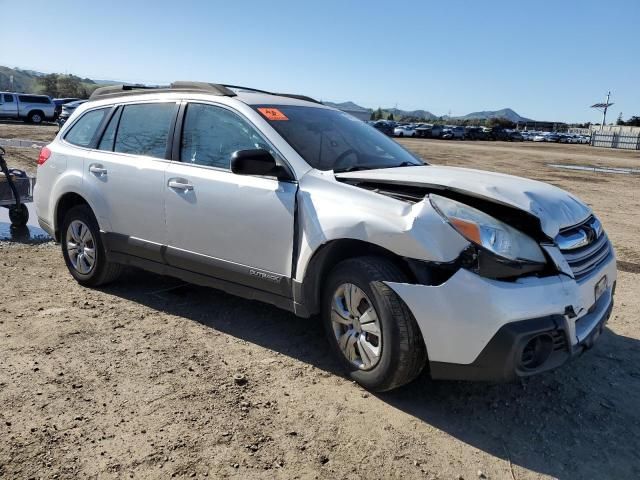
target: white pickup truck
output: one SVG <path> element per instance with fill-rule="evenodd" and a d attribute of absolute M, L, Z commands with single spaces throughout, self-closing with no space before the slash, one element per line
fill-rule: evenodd
<path fill-rule="evenodd" d="M 21 120 L 32 123 L 37 124 L 41 123 L 46 120 L 53 120 L 55 113 L 55 106 L 50 97 L 43 95 L 36 95 L 5 92 L 0 92 L 0 119 L 10 119 Z"/>

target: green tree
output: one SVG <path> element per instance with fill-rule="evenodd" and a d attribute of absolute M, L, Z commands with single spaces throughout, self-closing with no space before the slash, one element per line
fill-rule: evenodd
<path fill-rule="evenodd" d="M 515 127 L 515 123 L 505 118 L 490 118 L 484 123 L 488 127 L 514 128 Z"/>
<path fill-rule="evenodd" d="M 72 75 L 62 75 L 58 77 L 57 87 L 58 85 L 58 96 L 63 97 L 80 97 L 82 93 L 87 93 L 82 91 L 83 87 L 79 77 Z"/>
<path fill-rule="evenodd" d="M 640 116 L 631 116 L 625 123 L 625 125 L 630 126 L 640 126 Z"/>
<path fill-rule="evenodd" d="M 42 76 L 37 79 L 38 85 L 38 90 L 42 93 L 51 97 L 58 97 L 58 74 L 48 74 L 43 76 Z"/>
<path fill-rule="evenodd" d="M 616 125 L 625 125 L 625 123 L 622 116 L 623 115 L 622 112 L 620 112 L 616 122 Z"/>
<path fill-rule="evenodd" d="M 393 113 L 389 113 L 388 118 L 387 116 L 387 120 L 391 121 L 395 120 L 394 119 Z"/>

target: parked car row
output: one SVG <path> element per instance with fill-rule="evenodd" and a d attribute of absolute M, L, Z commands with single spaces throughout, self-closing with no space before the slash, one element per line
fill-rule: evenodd
<path fill-rule="evenodd" d="M 592 138 L 588 135 L 583 135 L 553 132 L 523 132 L 523 135 L 526 141 L 541 142 L 568 143 L 577 144 L 589 144 Z"/>
<path fill-rule="evenodd" d="M 507 141 L 515 141 L 520 142 L 524 141 L 590 144 L 590 136 L 555 132 L 545 132 L 507 129 L 499 127 L 436 125 L 424 123 L 401 123 L 385 120 L 367 122 L 375 128 L 389 136 L 402 137 L 416 137 L 445 139 Z"/>

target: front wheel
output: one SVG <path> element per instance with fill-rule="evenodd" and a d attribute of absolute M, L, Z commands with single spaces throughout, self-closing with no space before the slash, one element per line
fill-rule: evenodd
<path fill-rule="evenodd" d="M 100 236 L 99 227 L 91 209 L 85 205 L 74 206 L 65 216 L 62 226 L 60 240 L 64 259 L 70 273 L 82 286 L 95 287 L 106 284 L 116 279 L 120 274 L 122 267 L 108 260 L 107 253 Z"/>
<path fill-rule="evenodd" d="M 336 266 L 329 276 L 323 296 L 323 321 L 331 347 L 351 378 L 366 388 L 375 391 L 387 391 L 408 383 L 418 376 L 424 367 L 427 357 L 425 344 L 414 317 L 396 293 L 383 282 L 407 282 L 406 276 L 394 263 L 382 257 L 361 257 L 344 261 Z"/>

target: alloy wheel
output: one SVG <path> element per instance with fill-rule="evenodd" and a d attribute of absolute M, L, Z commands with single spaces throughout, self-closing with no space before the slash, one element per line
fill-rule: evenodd
<path fill-rule="evenodd" d="M 362 370 L 369 370 L 375 367 L 380 360 L 382 349 L 382 332 L 379 318 L 373 304 L 363 290 L 351 283 L 346 283 L 339 286 L 332 297 L 331 320 L 334 334 L 341 352 L 351 364 Z"/>
<path fill-rule="evenodd" d="M 69 260 L 75 270 L 81 274 L 86 275 L 90 273 L 94 267 L 96 262 L 96 247 L 94 238 L 88 226 L 80 220 L 73 220 L 69 225 L 66 234 L 66 247 Z"/>

